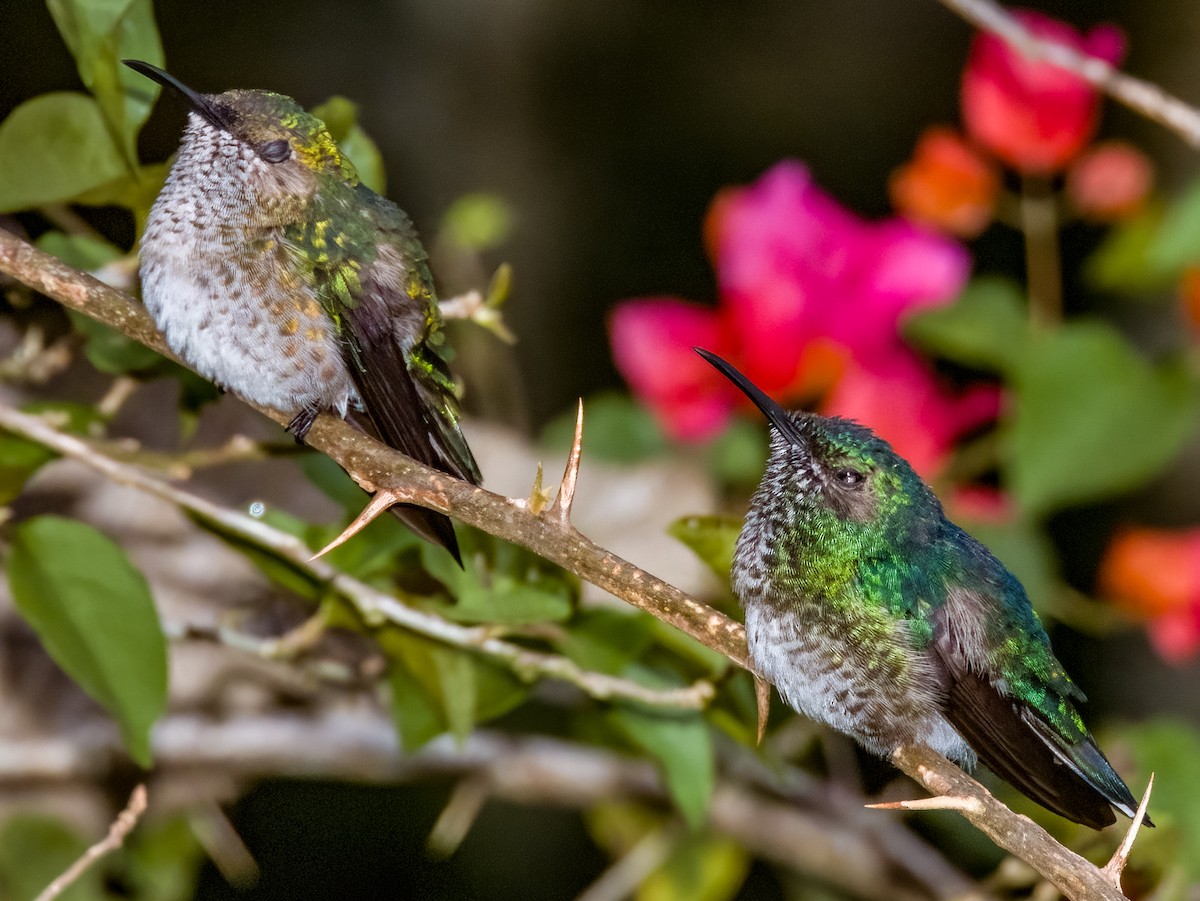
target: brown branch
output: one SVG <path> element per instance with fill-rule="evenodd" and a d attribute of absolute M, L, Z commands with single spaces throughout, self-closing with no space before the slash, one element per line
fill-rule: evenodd
<path fill-rule="evenodd" d="M 147 808 L 147 793 L 144 785 L 138 785 L 134 790 L 125 809 L 119 814 L 112 824 L 106 837 L 90 847 L 63 873 L 52 881 L 50 885 L 38 895 L 35 901 L 52 901 L 79 879 L 82 874 L 99 859 L 120 848 Z"/>
<path fill-rule="evenodd" d="M 1172 130 L 1193 147 L 1200 147 L 1200 110 L 1182 101 L 1150 82 L 1123 73 L 1107 62 L 1060 43 L 1044 40 L 1033 35 L 994 0 L 939 0 L 942 4 L 976 27 L 999 37 L 1032 59 L 1041 60 L 1071 71 L 1135 112 Z"/>
<path fill-rule="evenodd" d="M 904 772 L 939 797 L 930 805 L 908 802 L 912 806 L 930 806 L 954 809 L 997 844 L 1027 863 L 1053 884 L 1068 898 L 1092 901 L 1124 901 L 1125 896 L 1109 879 L 1104 871 L 1060 844 L 1041 827 L 1026 817 L 1015 813 L 999 801 L 983 786 L 960 769 L 930 749 L 910 746 L 901 748 L 894 752 L 891 759 Z"/>
<path fill-rule="evenodd" d="M 335 416 L 320 416 L 307 436 L 308 443 L 333 458 L 367 491 L 385 491 L 396 499 L 437 510 L 532 551 L 681 630 L 745 668 L 750 669 L 743 626 L 590 541 L 559 515 L 553 505 L 538 515 L 526 500 L 500 496 L 423 466 L 355 430 Z M 996 801 L 984 788 L 944 758 L 924 748 L 900 748 L 892 755 L 896 765 L 935 794 L 977 799 L 982 811 L 964 810 L 964 815 L 1001 847 L 1030 864 L 1072 898 L 1116 899 L 1122 897 L 1091 863 L 1066 850 L 1040 827 Z M 127 296 L 65 265 L 14 236 L 0 231 L 0 270 L 48 296 L 112 326 L 128 336 L 170 356 L 148 315 Z M 290 418 L 278 411 L 258 408 L 281 425 Z M 828 838 L 820 830 L 810 838 L 828 848 Z"/>

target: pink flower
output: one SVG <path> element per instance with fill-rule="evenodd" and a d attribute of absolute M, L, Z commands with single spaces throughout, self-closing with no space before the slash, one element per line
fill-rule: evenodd
<path fill-rule="evenodd" d="M 1030 58 L 995 35 L 982 32 L 975 38 L 962 76 L 961 104 L 965 127 L 972 138 L 1004 162 L 1026 174 L 1048 174 L 1063 168 L 1090 141 L 1098 124 L 1100 100 L 1097 90 L 1078 76 L 1058 66 Z M 1115 65 L 1124 56 L 1124 36 L 1117 28 L 1107 25 L 1096 26 L 1085 38 L 1068 25 L 1038 12 L 1025 10 L 1013 14 L 1034 36 L 1062 44 Z"/>
<path fill-rule="evenodd" d="M 1150 191 L 1154 177 L 1153 166 L 1149 158 L 1141 150 L 1126 142 L 1114 140 L 1097 143 L 1074 161 L 1068 171 L 1067 192 L 1075 209 L 1082 215 L 1095 221 L 1110 222 L 1127 219 L 1139 211 Z"/>
<path fill-rule="evenodd" d="M 724 379 L 690 351 L 692 345 L 704 346 L 725 356 L 768 393 L 785 402 L 828 398 L 825 412 L 849 414 L 876 428 L 925 474 L 937 471 L 957 436 L 995 416 L 999 396 L 992 390 L 957 396 L 940 385 L 934 374 L 899 338 L 898 320 L 909 311 L 948 303 L 964 285 L 971 261 L 962 246 L 900 219 L 866 222 L 814 185 L 805 166 L 785 160 L 747 187 L 720 193 L 705 226 L 716 269 L 721 302 L 717 310 L 670 298 L 631 300 L 618 305 L 609 324 L 618 369 L 673 437 L 690 440 L 711 436 L 724 427 L 739 400 Z"/>

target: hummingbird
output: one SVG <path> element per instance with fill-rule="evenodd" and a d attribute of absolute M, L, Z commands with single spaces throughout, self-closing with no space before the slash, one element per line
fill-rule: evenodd
<path fill-rule="evenodd" d="M 164 71 L 143 61 L 125 60 L 127 66 L 180 95 L 190 108 L 178 155 L 150 212 L 139 248 L 143 302 L 174 352 L 203 376 L 253 402 L 294 415 L 287 428 L 302 444 L 318 413 L 332 412 L 415 460 L 472 483 L 481 482 L 479 470 L 460 428 L 455 386 L 445 358 L 442 324 L 425 252 L 406 213 L 364 185 L 322 121 L 307 112 L 292 98 L 263 90 L 233 90 L 215 94 L 198 93 Z M 392 510 L 419 535 L 446 548 L 462 565 L 454 530 L 446 515 L 402 504 Z"/>
<path fill-rule="evenodd" d="M 947 518 L 934 492 L 889 444 L 865 426 L 846 419 L 786 411 L 725 360 L 698 347 L 696 351 L 742 391 L 763 412 L 771 427 L 770 453 L 763 478 L 753 496 L 735 550 L 730 581 L 744 610 L 750 660 L 794 710 L 850 736 L 869 751 L 885 757 L 901 745 L 921 744 L 970 769 L 978 760 L 1034 801 L 1065 818 L 1098 830 L 1115 822 L 1114 808 L 1133 818 L 1138 805 L 1091 736 L 1074 704 L 1086 700 L 1059 661 L 1021 583 L 988 549 Z"/>

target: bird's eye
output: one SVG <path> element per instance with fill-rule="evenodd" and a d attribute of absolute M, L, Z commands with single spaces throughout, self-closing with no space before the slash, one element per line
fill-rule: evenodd
<path fill-rule="evenodd" d="M 859 487 L 865 482 L 866 476 L 864 473 L 856 469 L 846 467 L 836 471 L 835 476 L 838 483 L 847 488 L 855 488 Z"/>
<path fill-rule="evenodd" d="M 258 154 L 265 161 L 272 163 L 279 163 L 288 160 L 291 156 L 291 148 L 288 142 L 283 139 L 269 141 L 258 148 Z"/>

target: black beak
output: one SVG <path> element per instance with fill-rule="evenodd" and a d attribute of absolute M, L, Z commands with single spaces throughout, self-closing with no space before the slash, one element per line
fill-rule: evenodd
<path fill-rule="evenodd" d="M 770 424 L 792 443 L 802 447 L 808 447 L 807 438 L 789 413 L 754 384 L 744 375 L 730 364 L 715 354 L 699 347 L 693 347 L 695 351 L 735 385 L 763 412 Z"/>
<path fill-rule="evenodd" d="M 161 69 L 143 61 L 129 59 L 121 61 L 129 68 L 174 91 L 186 99 L 192 108 L 207 121 L 215 127 L 228 131 L 230 125 L 222 111 L 211 102 L 206 96 L 195 91 Z"/>

